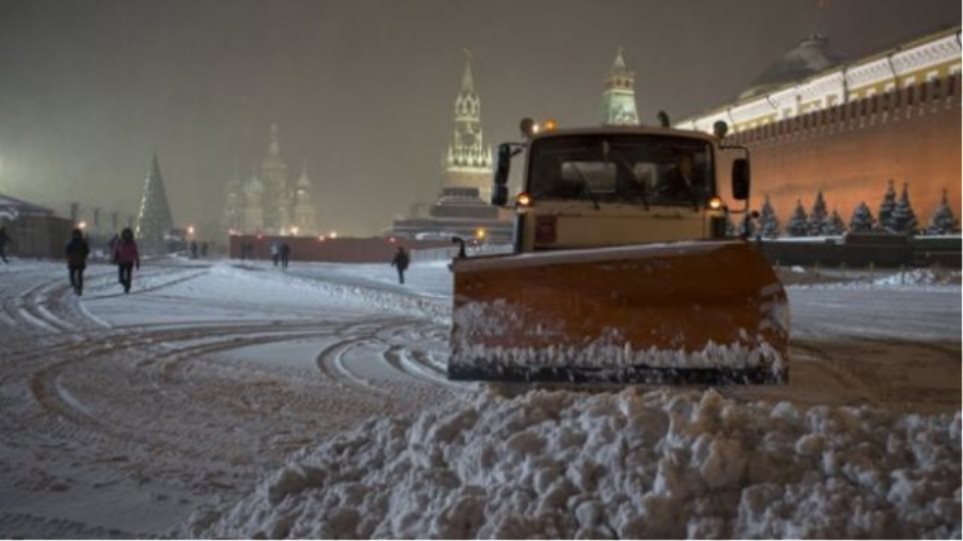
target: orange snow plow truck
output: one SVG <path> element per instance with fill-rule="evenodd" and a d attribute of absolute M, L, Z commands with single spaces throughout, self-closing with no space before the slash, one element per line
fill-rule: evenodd
<path fill-rule="evenodd" d="M 788 382 L 788 306 L 785 290 L 759 249 L 743 235 L 731 235 L 730 215 L 737 214 L 749 225 L 750 172 L 747 148 L 720 145 L 726 126 L 720 122 L 714 135 L 666 127 L 620 127 L 556 130 L 551 122 L 544 128 L 527 119 L 522 122 L 523 142 L 501 144 L 499 148 L 491 202 L 514 219 L 513 254 L 454 258 L 454 295 L 448 376 L 455 380 L 715 384 L 744 383 L 764 384 Z M 521 191 L 509 207 L 507 185 L 512 157 L 523 152 L 526 157 Z M 720 187 L 729 184 L 728 202 L 722 198 Z M 738 200 L 743 209 L 729 208 Z"/>

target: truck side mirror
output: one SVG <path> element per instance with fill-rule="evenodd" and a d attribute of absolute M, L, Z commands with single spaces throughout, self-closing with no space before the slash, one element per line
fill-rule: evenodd
<path fill-rule="evenodd" d="M 495 206 L 502 206 L 506 205 L 508 197 L 507 184 L 510 171 L 511 161 L 513 153 L 511 145 L 505 143 L 498 145 L 496 169 L 494 176 L 494 183 L 491 203 Z"/>
<path fill-rule="evenodd" d="M 744 158 L 735 159 L 732 165 L 732 194 L 735 200 L 745 200 L 749 198 L 750 192 L 750 165 L 748 160 Z"/>
<path fill-rule="evenodd" d="M 508 196 L 508 191 L 507 186 L 501 185 L 496 184 L 493 189 L 491 200 L 491 204 L 494 206 L 504 206 L 507 204 Z"/>

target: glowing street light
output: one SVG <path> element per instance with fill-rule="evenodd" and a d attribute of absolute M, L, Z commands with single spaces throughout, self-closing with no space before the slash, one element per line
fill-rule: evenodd
<path fill-rule="evenodd" d="M 336 239 L 338 236 L 338 235 L 337 231 L 331 231 L 328 236 L 328 237 L 332 239 Z"/>
<path fill-rule="evenodd" d="M 296 226 L 292 226 L 290 230 L 292 236 L 296 236 L 298 234 L 299 230 L 300 229 Z"/>
<path fill-rule="evenodd" d="M 193 236 L 195 232 L 195 229 L 193 225 L 189 225 L 187 229 L 187 234 Z"/>
<path fill-rule="evenodd" d="M 81 221 L 77 224 L 77 228 L 84 230 L 87 228 L 87 224 L 86 221 Z"/>

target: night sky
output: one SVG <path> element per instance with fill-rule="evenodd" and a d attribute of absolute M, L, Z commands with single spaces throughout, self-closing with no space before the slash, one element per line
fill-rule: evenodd
<path fill-rule="evenodd" d="M 452 109 L 463 71 L 463 48 L 471 48 L 487 143 L 515 138 L 520 117 L 557 118 L 562 126 L 598 125 L 604 78 L 620 44 L 629 68 L 635 70 L 637 101 L 645 124 L 664 108 L 676 119 L 719 105 L 737 95 L 772 62 L 812 32 L 828 35 L 831 50 L 851 59 L 961 21 L 959 0 L 805 0 L 455 1 L 449 0 L 223 1 L 0 1 L 0 192 L 45 204 L 65 213 L 67 201 L 135 214 L 152 151 L 158 151 L 175 222 L 215 225 L 223 209 L 225 184 L 237 164 L 245 179 L 267 150 L 270 122 L 279 122 L 282 155 L 295 175 L 307 163 L 323 228 L 361 235 L 378 233 L 417 201 L 431 202 L 442 184 L 441 160 L 452 134 Z"/>

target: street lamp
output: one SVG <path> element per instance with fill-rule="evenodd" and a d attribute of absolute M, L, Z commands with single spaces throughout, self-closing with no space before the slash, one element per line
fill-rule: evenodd
<path fill-rule="evenodd" d="M 77 225 L 78 228 L 82 230 L 85 230 L 87 227 L 87 223 L 84 221 L 80 221 Z"/>
<path fill-rule="evenodd" d="M 291 235 L 293 236 L 297 236 L 299 229 L 297 226 L 293 226 L 292 228 L 291 226 Z"/>

